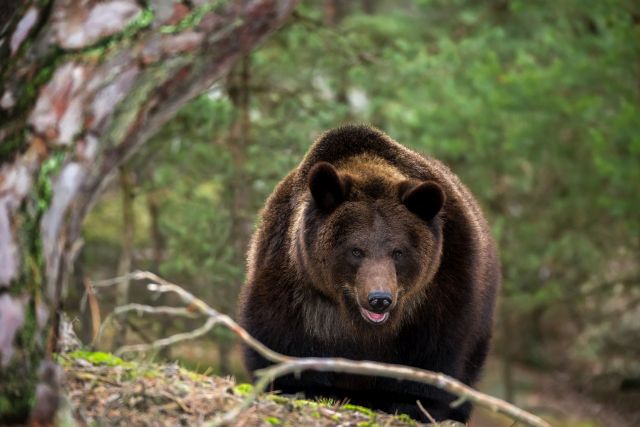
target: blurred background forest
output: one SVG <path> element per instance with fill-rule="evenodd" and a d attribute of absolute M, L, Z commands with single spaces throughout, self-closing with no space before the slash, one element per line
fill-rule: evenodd
<path fill-rule="evenodd" d="M 512 400 L 525 385 L 520 372 L 547 372 L 594 398 L 631 411 L 640 394 L 640 6 L 631 0 L 573 0 L 551 1 L 499 0 L 363 0 L 359 1 L 315 0 L 302 3 L 286 27 L 240 63 L 230 75 L 188 105 L 128 162 L 85 222 L 83 237 L 85 242 L 75 273 L 79 286 L 72 286 L 66 305 L 87 343 L 92 339 L 92 329 L 81 283 L 113 277 L 135 269 L 149 269 L 183 286 L 218 309 L 232 315 L 243 279 L 246 247 L 261 206 L 278 181 L 297 164 L 313 140 L 323 131 L 347 122 L 367 122 L 381 128 L 400 143 L 443 160 L 462 178 L 481 202 L 501 248 L 504 278 L 493 355 L 486 376 L 499 378 L 489 391 Z M 213 365 L 214 372 L 244 376 L 231 336 L 221 330 L 201 341 L 170 349 L 161 355 L 204 369 Z M 194 328 L 187 320 L 167 318 L 132 318 L 98 342 L 101 349 L 147 340 Z M 143 303 L 148 294 L 132 285 L 128 296 L 107 288 L 98 294 L 102 318 L 127 299 Z"/>

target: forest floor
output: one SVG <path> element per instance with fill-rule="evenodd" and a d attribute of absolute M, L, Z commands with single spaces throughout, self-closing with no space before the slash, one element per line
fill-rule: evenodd
<path fill-rule="evenodd" d="M 249 384 L 236 384 L 232 378 L 198 373 L 185 369 L 176 363 L 158 364 L 147 362 L 126 362 L 109 354 L 77 351 L 59 357 L 66 374 L 66 389 L 74 415 L 81 425 L 110 426 L 188 426 L 206 423 L 239 404 L 252 391 Z M 517 405 L 547 419 L 555 426 L 580 427 L 612 426 L 623 427 L 639 425 L 640 411 L 622 413 L 603 403 L 576 391 L 561 377 L 518 368 L 519 390 L 516 401 Z M 270 426 L 277 425 L 304 426 L 395 426 L 422 425 L 404 416 L 395 416 L 340 402 L 319 402 L 288 398 L 274 394 L 268 394 L 261 397 L 233 421 L 233 426 Z M 514 421 L 477 407 L 470 423 L 469 427 L 512 426 Z M 499 397 L 499 382 L 494 373 L 500 370 L 489 365 L 488 373 L 480 386 L 483 391 Z"/>
<path fill-rule="evenodd" d="M 78 351 L 58 357 L 65 370 L 66 391 L 74 418 L 80 421 L 80 425 L 107 426 L 194 426 L 213 421 L 217 415 L 229 411 L 245 399 L 252 389 L 250 384 L 237 384 L 229 377 L 225 378 L 194 373 L 174 363 L 161 365 L 152 363 L 126 362 L 109 354 Z M 399 426 L 420 425 L 405 415 L 393 415 L 372 411 L 368 408 L 336 402 L 319 402 L 289 398 L 273 394 L 266 394 L 259 398 L 233 421 L 233 426 L 354 426 L 358 427 L 377 426 L 395 427 Z M 453 426 L 457 423 L 443 423 L 442 426 Z"/>

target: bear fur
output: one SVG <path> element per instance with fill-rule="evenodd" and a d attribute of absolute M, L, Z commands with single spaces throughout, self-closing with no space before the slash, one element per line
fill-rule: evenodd
<path fill-rule="evenodd" d="M 287 175 L 268 199 L 249 249 L 247 280 L 241 291 L 238 314 L 240 323 L 250 334 L 275 351 L 295 357 L 336 357 L 400 364 L 444 373 L 472 386 L 476 381 L 486 357 L 490 343 L 496 294 L 501 282 L 499 259 L 487 224 L 475 199 L 454 173 L 438 161 L 405 148 L 380 131 L 368 126 L 345 126 L 326 132 L 314 143 L 298 167 Z M 351 402 L 384 411 L 405 413 L 419 419 L 425 418 L 415 403 L 418 399 L 436 420 L 449 419 L 467 422 L 472 407 L 467 403 L 452 409 L 449 405 L 456 397 L 428 385 L 382 378 L 323 372 L 305 372 L 296 377 L 291 375 L 274 380 L 273 389 L 288 393 L 304 392 L 308 398 L 322 396 Z M 250 373 L 272 364 L 248 347 L 244 349 L 245 364 Z"/>

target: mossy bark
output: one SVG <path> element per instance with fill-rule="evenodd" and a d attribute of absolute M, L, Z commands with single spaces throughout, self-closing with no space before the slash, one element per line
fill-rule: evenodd
<path fill-rule="evenodd" d="M 58 313 L 76 253 L 82 221 L 105 185 L 120 165 L 187 101 L 208 88 L 215 81 L 226 74 L 235 62 L 280 26 L 295 6 L 296 0 L 258 0 L 243 2 L 211 0 L 191 9 L 176 8 L 172 0 L 151 0 L 143 7 L 134 0 L 80 2 L 76 0 L 31 0 L 0 14 L 0 326 L 0 423 L 25 422 L 31 415 L 38 422 L 50 422 L 55 414 L 42 409 L 52 406 L 50 393 L 36 393 L 37 383 L 56 391 L 55 379 L 39 377 L 38 370 L 56 349 Z"/>

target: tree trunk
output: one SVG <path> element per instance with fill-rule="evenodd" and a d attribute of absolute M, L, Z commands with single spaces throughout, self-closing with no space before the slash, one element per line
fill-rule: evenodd
<path fill-rule="evenodd" d="M 250 180 L 247 174 L 247 149 L 250 143 L 251 133 L 250 110 L 250 71 L 251 61 L 248 55 L 241 62 L 237 68 L 230 75 L 227 84 L 227 89 L 235 110 L 235 116 L 231 126 L 227 146 L 231 153 L 233 164 L 233 184 L 230 189 L 230 199 L 232 214 L 232 228 L 231 237 L 236 256 L 244 259 L 252 227 L 248 212 L 251 198 L 251 189 Z"/>
<path fill-rule="evenodd" d="M 160 227 L 160 204 L 156 192 L 158 191 L 154 188 L 146 197 L 147 207 L 150 223 L 149 228 L 150 240 L 152 245 L 151 252 L 151 260 L 150 267 L 151 271 L 158 273 L 163 260 L 165 249 L 165 238 Z"/>
<path fill-rule="evenodd" d="M 38 368 L 42 366 L 43 379 L 50 390 L 52 363 L 41 363 L 50 359 L 57 342 L 58 310 L 77 250 L 81 224 L 107 182 L 121 164 L 185 103 L 228 72 L 231 66 L 282 24 L 295 5 L 296 0 L 213 1 L 205 0 L 183 3 L 166 0 L 139 2 L 132 0 L 32 0 L 17 3 L 13 11 L 3 7 L 0 17 L 0 228 L 0 423 L 23 422 L 33 413 L 33 421 L 45 424 L 55 415 L 57 402 L 54 398 L 44 401 L 46 393 L 35 394 Z"/>
<path fill-rule="evenodd" d="M 250 178 L 247 173 L 247 151 L 251 138 L 250 101 L 251 92 L 250 83 L 251 58 L 247 54 L 230 73 L 226 82 L 226 88 L 230 99 L 234 107 L 234 115 L 225 144 L 231 155 L 233 166 L 233 172 L 229 189 L 226 199 L 232 213 L 230 243 L 234 251 L 234 258 L 238 261 L 238 265 L 244 265 L 246 252 L 252 229 L 252 224 L 249 212 L 251 197 L 251 185 Z M 217 340 L 219 359 L 218 369 L 222 375 L 231 374 L 229 359 L 232 347 L 232 338 L 227 334 L 217 334 Z M 231 314 L 235 308 L 233 304 L 241 285 L 241 277 L 237 277 L 237 281 L 217 290 L 222 294 L 217 299 L 222 305 L 217 308 Z"/>
<path fill-rule="evenodd" d="M 158 190 L 153 186 L 147 195 L 146 199 L 149 218 L 149 239 L 152 245 L 151 250 L 150 270 L 159 274 L 160 267 L 164 258 L 166 242 L 160 226 L 160 203 Z M 170 331 L 174 321 L 170 316 L 163 316 L 158 321 L 159 326 L 158 330 L 167 333 Z M 158 352 L 158 356 L 165 360 L 171 360 L 171 346 L 162 347 Z M 157 302 L 161 305 L 171 305 L 175 304 L 170 294 L 164 293 Z M 148 178 L 149 182 L 153 182 L 152 178 Z"/>
<path fill-rule="evenodd" d="M 79 306 L 81 327 L 79 337 L 83 345 L 87 345 L 91 343 L 93 339 L 93 332 L 92 315 L 88 295 L 85 295 L 82 299 L 81 297 Z M 84 264 L 85 260 L 84 251 L 79 251 L 79 253 L 75 260 L 75 263 L 73 269 L 71 286 L 75 287 L 80 295 L 84 295 L 83 292 L 85 289 L 85 279 Z"/>
<path fill-rule="evenodd" d="M 123 276 L 132 271 L 132 265 L 135 231 L 134 200 L 134 187 L 135 183 L 134 174 L 126 165 L 122 165 L 119 170 L 120 185 L 122 201 L 122 207 L 121 252 L 118 267 L 118 276 Z M 129 300 L 129 294 L 130 278 L 125 278 L 117 285 L 115 302 L 116 307 L 126 305 Z M 126 319 L 122 319 L 115 324 L 117 325 L 112 343 L 112 349 L 115 350 L 126 343 L 127 326 Z"/>

